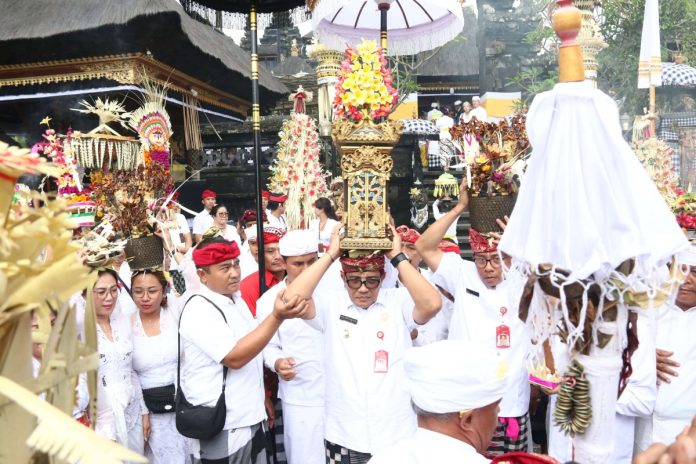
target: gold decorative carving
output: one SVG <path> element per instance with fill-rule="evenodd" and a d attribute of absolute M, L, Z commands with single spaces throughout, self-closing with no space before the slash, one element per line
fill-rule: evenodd
<path fill-rule="evenodd" d="M 393 166 L 393 161 L 391 157 L 388 153 L 384 154 L 384 150 L 377 147 L 364 145 L 351 153 L 343 156 L 341 161 L 341 165 L 344 175 L 350 175 L 356 171 L 365 170 L 373 171 L 384 174 L 388 176 Z"/>
<path fill-rule="evenodd" d="M 86 64 L 79 67 L 83 75 L 88 76 L 84 79 L 92 79 L 107 78 L 123 84 L 133 84 L 138 83 L 135 63 L 129 60 L 120 60 L 111 62 L 92 64 Z"/>
<path fill-rule="evenodd" d="M 347 207 L 345 221 L 347 230 L 346 239 L 342 240 L 341 247 L 345 249 L 357 249 L 355 248 L 346 248 L 349 243 L 364 243 L 367 249 L 378 249 L 377 245 L 367 246 L 374 239 L 379 239 L 379 243 L 389 244 L 386 248 L 391 249 L 391 242 L 388 238 L 387 227 L 388 222 L 387 205 L 387 181 L 390 174 L 368 169 L 362 169 L 344 174 L 346 192 L 345 199 Z"/>
<path fill-rule="evenodd" d="M 332 136 L 342 156 L 341 160 L 342 176 L 344 180 L 344 194 L 345 212 L 343 217 L 346 225 L 346 237 L 341 240 L 341 250 L 388 250 L 393 246 L 388 225 L 389 220 L 387 196 L 388 192 L 388 182 L 393 164 L 391 153 L 393 147 L 398 141 L 403 129 L 402 122 L 389 121 L 378 124 L 369 120 L 356 123 L 343 120 L 335 122 Z"/>
<path fill-rule="evenodd" d="M 357 123 L 345 120 L 334 121 L 334 126 L 332 136 L 335 142 L 339 147 L 356 143 L 369 143 L 379 145 L 395 145 L 398 141 L 403 130 L 403 123 L 400 121 L 386 121 L 378 124 L 371 120 L 363 120 Z"/>
<path fill-rule="evenodd" d="M 137 53 L 133 54 L 112 55 L 65 60 L 60 60 L 0 66 L 0 88 L 33 85 L 82 81 L 96 79 L 109 79 L 122 84 L 140 84 L 137 69 L 144 69 L 152 80 L 182 94 L 188 94 L 195 88 L 199 100 L 218 107 L 242 113 L 246 113 L 250 106 L 250 102 L 223 91 L 156 60 L 147 54 Z"/>

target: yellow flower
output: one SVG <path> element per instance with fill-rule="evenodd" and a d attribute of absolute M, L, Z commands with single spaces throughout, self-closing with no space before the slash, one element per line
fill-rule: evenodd
<path fill-rule="evenodd" d="M 353 93 L 355 99 L 356 105 L 360 105 L 362 104 L 366 101 L 367 95 L 365 91 L 361 89 L 359 89 L 354 92 Z"/>

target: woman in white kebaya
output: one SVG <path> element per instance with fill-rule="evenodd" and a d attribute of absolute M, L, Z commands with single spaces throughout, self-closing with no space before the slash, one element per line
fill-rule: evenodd
<path fill-rule="evenodd" d="M 144 453 L 144 440 L 150 432 L 149 420 L 142 396 L 139 380 L 132 367 L 133 346 L 130 325 L 127 317 L 121 314 L 117 307 L 119 289 L 115 271 L 108 269 L 99 271 L 97 281 L 92 289 L 97 326 L 97 335 L 99 358 L 99 365 L 97 383 L 97 413 L 95 431 L 101 436 L 119 443 L 140 454 Z"/>
<path fill-rule="evenodd" d="M 319 240 L 319 250 L 322 254 L 328 246 L 335 226 L 338 222 L 338 218 L 331 202 L 328 198 L 323 197 L 316 199 L 314 206 L 314 211 L 318 219 L 315 219 L 310 222 L 309 229 L 316 234 Z"/>
<path fill-rule="evenodd" d="M 133 366 L 139 378 L 145 403 L 148 408 L 151 427 L 146 449 L 146 456 L 152 464 L 189 463 L 190 459 L 187 439 L 178 433 L 175 423 L 174 395 L 177 358 L 177 341 L 178 305 L 167 301 L 167 282 L 162 272 L 153 270 L 134 271 L 131 283 L 131 292 L 139 311 L 132 315 L 131 322 L 133 334 Z"/>

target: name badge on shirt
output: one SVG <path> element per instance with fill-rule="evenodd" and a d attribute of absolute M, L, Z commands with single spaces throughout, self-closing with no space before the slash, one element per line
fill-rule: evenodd
<path fill-rule="evenodd" d="M 388 352 L 384 350 L 379 350 L 375 352 L 374 365 L 374 373 L 388 373 Z"/>
<path fill-rule="evenodd" d="M 339 319 L 346 322 L 356 325 L 357 325 L 358 322 L 357 319 L 355 319 L 345 315 L 340 315 Z"/>
<path fill-rule="evenodd" d="M 479 293 L 474 290 L 467 288 L 466 289 L 466 293 L 472 295 L 476 297 L 478 297 L 480 296 Z"/>
<path fill-rule="evenodd" d="M 501 349 L 505 349 L 510 348 L 511 343 L 510 336 L 510 329 L 506 324 L 502 324 L 496 327 L 496 348 Z"/>

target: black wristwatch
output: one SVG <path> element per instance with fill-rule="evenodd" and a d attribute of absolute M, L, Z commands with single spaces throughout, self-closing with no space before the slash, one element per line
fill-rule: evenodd
<path fill-rule="evenodd" d="M 403 261 L 408 261 L 409 259 L 403 252 L 398 254 L 390 260 L 391 263 L 394 268 L 397 268 L 399 263 Z"/>

